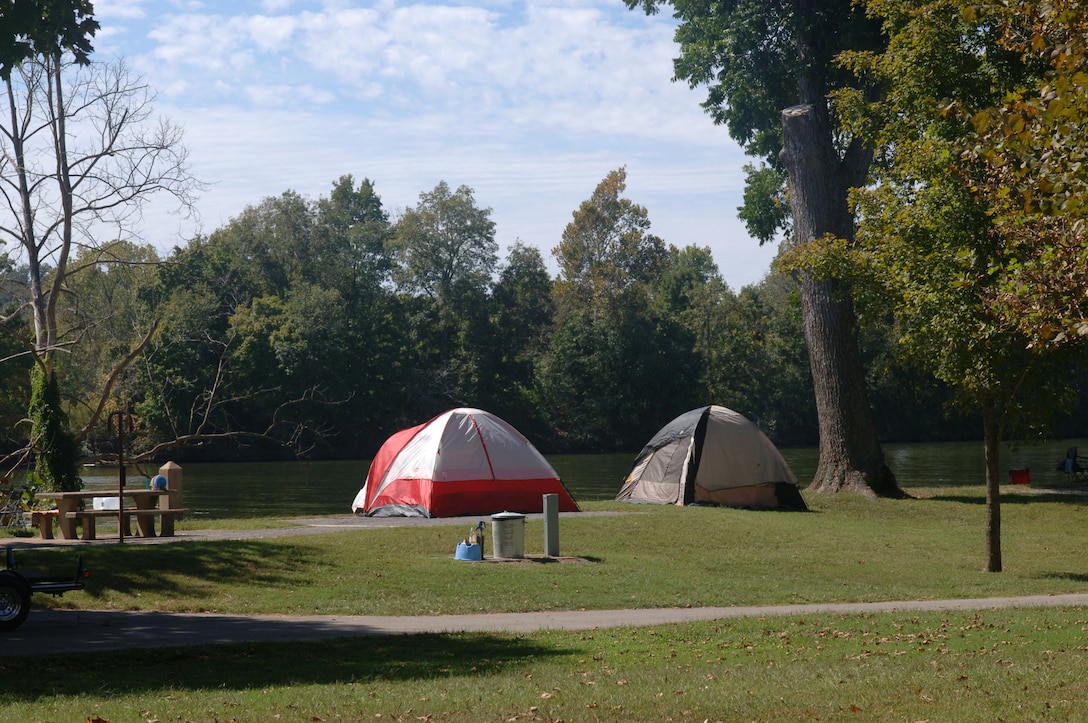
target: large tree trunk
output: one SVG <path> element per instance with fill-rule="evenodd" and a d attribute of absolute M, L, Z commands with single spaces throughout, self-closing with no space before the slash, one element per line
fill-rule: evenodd
<path fill-rule="evenodd" d="M 856 319 L 848 288 L 840 282 L 805 274 L 800 280 L 803 319 L 816 399 L 820 437 L 820 460 L 810 490 L 823 492 L 854 491 L 869 496 L 904 497 L 884 460 L 866 390 L 865 377 L 856 335 Z M 807 104 L 786 109 L 782 115 L 783 139 L 782 159 L 788 173 L 790 201 L 796 240 L 800 245 L 829 235 L 852 241 L 854 225 L 846 197 L 851 186 L 861 182 L 858 170 L 868 165 L 857 157 L 857 147 L 840 160 L 835 151 L 825 107 Z"/>

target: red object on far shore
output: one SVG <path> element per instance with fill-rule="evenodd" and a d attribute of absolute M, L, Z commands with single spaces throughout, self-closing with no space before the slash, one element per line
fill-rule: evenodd
<path fill-rule="evenodd" d="M 1021 469 L 1009 469 L 1010 481 L 1013 484 L 1017 484 L 1030 485 L 1030 472 L 1028 468 Z"/>

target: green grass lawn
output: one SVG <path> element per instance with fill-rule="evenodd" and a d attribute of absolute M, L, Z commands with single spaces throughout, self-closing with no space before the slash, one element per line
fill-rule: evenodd
<path fill-rule="evenodd" d="M 108 653 L 85 659 L 0 657 L 0 704 L 5 720 L 425 720 L 874 720 L 1076 720 L 1084 714 L 1087 610 L 1061 608 L 772 618 L 570 633 L 438 635 Z M 290 538 L 84 548 L 92 575 L 88 591 L 34 602 L 78 608 L 305 614 L 415 614 L 955 598 L 1088 591 L 1088 499 L 1013 493 L 1003 498 L 1004 573 L 983 573 L 985 509 L 981 489 L 917 490 L 918 499 L 872 502 L 855 496 L 809 496 L 810 514 L 589 503 L 584 508 L 625 514 L 562 519 L 560 552 L 581 562 L 496 564 L 455 561 L 452 552 L 468 526 L 368 529 Z M 72 549 L 20 552 L 21 565 L 67 568 Z M 526 529 L 526 553 L 543 552 L 543 526 L 531 520 Z"/>
<path fill-rule="evenodd" d="M 934 490 L 928 498 L 870 501 L 854 496 L 812 496 L 810 513 L 755 512 L 729 509 L 589 503 L 588 510 L 615 510 L 623 514 L 562 519 L 560 530 L 560 553 L 586 560 L 580 563 L 477 563 L 454 560 L 455 545 L 469 530 L 454 526 L 366 529 L 298 537 L 178 543 L 167 545 L 101 545 L 84 548 L 92 575 L 87 591 L 40 603 L 82 608 L 241 613 L 340 614 L 420 614 L 572 609 L 726 605 L 953 598 L 1079 592 L 1088 589 L 1088 498 L 1010 494 L 1003 505 L 1004 573 L 983 573 L 985 509 L 982 494 Z M 24 566 L 68 569 L 72 548 L 19 552 Z M 543 553 L 543 523 L 530 520 L 526 530 L 526 554 Z"/>
<path fill-rule="evenodd" d="M 759 619 L 580 632 L 543 632 L 528 636 L 501 634 L 423 635 L 344 639 L 331 642 L 241 645 L 97 654 L 92 658 L 0 659 L 0 701 L 5 721 L 492 721 L 972 721 L 1083 720 L 1086 683 L 1085 610 L 1042 609 Z"/>

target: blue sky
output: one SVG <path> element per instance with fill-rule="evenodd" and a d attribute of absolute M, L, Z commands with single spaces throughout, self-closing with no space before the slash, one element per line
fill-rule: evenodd
<path fill-rule="evenodd" d="M 491 208 L 502 256 L 517 239 L 538 247 L 555 273 L 551 252 L 577 207 L 612 169 L 627 167 L 627 197 L 647 208 L 653 232 L 670 244 L 709 246 L 726 281 L 735 289 L 763 278 L 775 249 L 758 247 L 735 216 L 743 188 L 744 154 L 700 108 L 705 92 L 671 80 L 675 47 L 672 18 L 629 11 L 621 0 L 588 0 L 447 2 L 254 0 L 94 0 L 101 29 L 94 44 L 100 60 L 120 56 L 158 91 L 156 110 L 184 128 L 194 174 L 209 185 L 197 200 L 198 219 L 182 219 L 153 204 L 145 215 L 144 239 L 166 250 L 198 232 L 211 232 L 250 205 L 290 189 L 317 199 L 343 174 L 370 179 L 393 217 L 441 181 L 473 188 L 478 206 Z"/>

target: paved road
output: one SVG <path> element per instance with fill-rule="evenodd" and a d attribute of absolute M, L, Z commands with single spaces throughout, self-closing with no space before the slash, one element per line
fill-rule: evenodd
<path fill-rule="evenodd" d="M 420 633 L 491 632 L 529 633 L 547 629 L 578 630 L 628 626 L 645 626 L 681 622 L 798 615 L 957 610 L 980 610 L 1016 607 L 1088 606 L 1088 594 L 951 600 L 736 607 L 681 608 L 426 616 L 250 616 L 109 611 L 33 611 L 24 625 L 16 631 L 2 635 L 4 657 L 70 652 L 73 637 L 96 649 L 130 649 L 268 641 L 301 641 L 345 637 Z"/>

